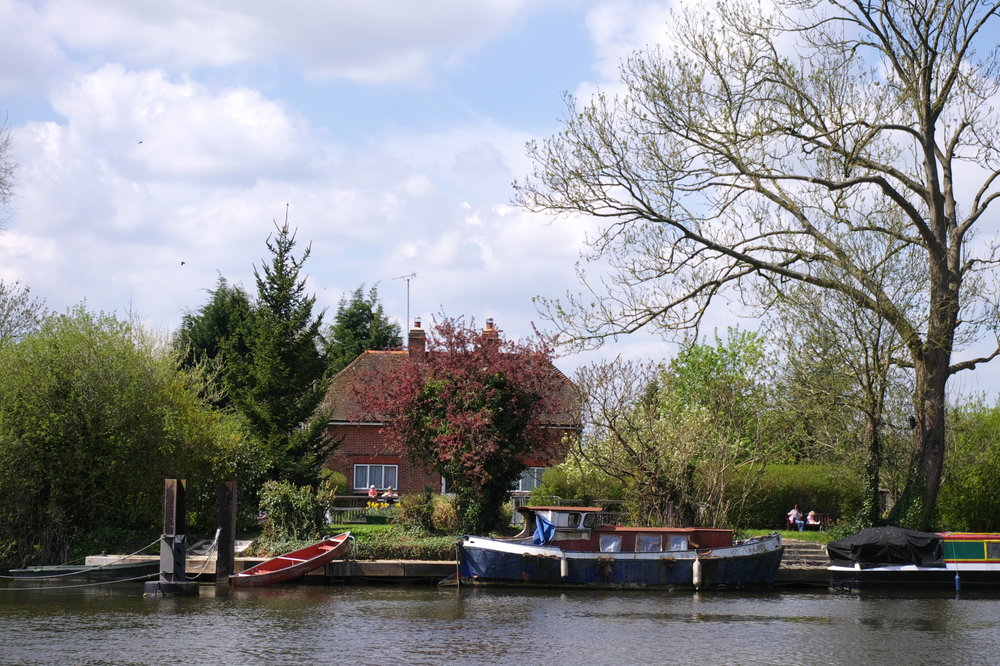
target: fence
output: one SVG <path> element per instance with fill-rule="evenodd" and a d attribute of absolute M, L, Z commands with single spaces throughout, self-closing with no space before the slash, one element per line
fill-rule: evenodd
<path fill-rule="evenodd" d="M 373 500 L 366 495 L 339 495 L 334 497 L 334 505 L 331 509 L 331 522 L 338 523 L 351 523 L 356 522 L 361 523 L 366 522 L 366 517 L 370 512 L 368 504 L 379 499 Z"/>

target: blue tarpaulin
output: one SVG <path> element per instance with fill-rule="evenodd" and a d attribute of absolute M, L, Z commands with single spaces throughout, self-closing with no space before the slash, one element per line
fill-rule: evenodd
<path fill-rule="evenodd" d="M 547 545 L 552 539 L 556 529 L 554 524 L 540 515 L 536 514 L 536 528 L 533 537 L 533 545 Z"/>

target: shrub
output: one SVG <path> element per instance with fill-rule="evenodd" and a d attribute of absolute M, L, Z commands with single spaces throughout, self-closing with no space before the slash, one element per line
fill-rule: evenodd
<path fill-rule="evenodd" d="M 331 511 L 335 504 L 336 497 L 340 492 L 348 487 L 348 482 L 346 476 L 340 472 L 328 469 L 323 469 L 320 474 L 320 481 L 318 490 L 316 494 L 318 500 L 324 511 Z"/>
<path fill-rule="evenodd" d="M 433 497 L 433 503 L 431 515 L 431 524 L 434 531 L 443 534 L 455 534 L 459 529 L 459 515 L 455 502 L 455 498 L 441 495 L 437 495 Z"/>
<path fill-rule="evenodd" d="M 793 505 L 798 504 L 804 513 L 811 510 L 829 515 L 832 520 L 852 519 L 861 508 L 864 490 L 863 481 L 847 467 L 832 465 L 804 464 L 796 465 L 776 464 L 767 466 L 757 485 L 758 490 L 747 504 L 745 524 L 761 528 L 784 527 L 785 516 Z"/>
<path fill-rule="evenodd" d="M 405 526 L 418 529 L 428 533 L 447 534 L 456 534 L 460 523 L 459 516 L 454 497 L 434 494 L 427 487 L 421 494 L 408 494 L 401 497 L 397 505 L 396 523 Z"/>
<path fill-rule="evenodd" d="M 456 560 L 456 540 L 454 536 L 432 536 L 420 529 L 396 524 L 388 526 L 365 526 L 371 528 L 375 527 L 379 529 L 358 530 L 356 559 L 392 560 L 397 559 L 420 560 Z"/>
<path fill-rule="evenodd" d="M 281 550 L 279 545 L 301 541 L 315 541 L 320 537 L 323 526 L 323 509 L 311 486 L 298 487 L 286 481 L 270 481 L 265 483 L 260 492 L 260 506 L 263 523 L 263 530 L 261 536 L 254 544 L 254 552 L 270 552 Z"/>
<path fill-rule="evenodd" d="M 621 483 L 598 470 L 569 461 L 549 468 L 543 472 L 541 484 L 532 491 L 528 502 L 532 504 L 550 504 L 552 497 L 579 500 L 586 505 L 595 499 L 622 499 L 624 495 Z"/>
<path fill-rule="evenodd" d="M 425 488 L 422 493 L 415 493 L 403 495 L 399 500 L 397 505 L 396 522 L 401 524 L 419 528 L 429 532 L 433 530 L 433 496 L 429 488 Z"/>

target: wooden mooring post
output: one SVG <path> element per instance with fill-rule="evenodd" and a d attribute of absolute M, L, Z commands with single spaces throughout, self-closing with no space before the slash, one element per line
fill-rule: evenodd
<path fill-rule="evenodd" d="M 236 484 L 232 482 L 223 482 L 218 485 L 217 496 L 217 502 L 220 530 L 217 545 L 217 555 L 215 573 L 216 585 L 228 585 L 229 576 L 235 573 L 236 501 Z"/>
<path fill-rule="evenodd" d="M 186 480 L 165 479 L 164 485 L 163 524 L 160 546 L 160 572 L 158 581 L 146 581 L 144 588 L 146 596 L 168 596 L 173 595 L 196 596 L 198 592 L 197 582 L 186 580 Z"/>

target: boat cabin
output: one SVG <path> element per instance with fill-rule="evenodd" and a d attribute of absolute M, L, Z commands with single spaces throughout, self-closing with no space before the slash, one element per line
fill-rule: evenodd
<path fill-rule="evenodd" d="M 712 528 L 650 527 L 628 527 L 617 525 L 602 525 L 599 520 L 602 509 L 597 507 L 540 506 L 525 506 L 518 509 L 524 518 L 524 529 L 514 539 L 529 539 L 536 545 L 547 545 L 558 546 L 564 550 L 594 552 L 661 552 L 720 548 L 733 546 L 733 530 Z"/>

